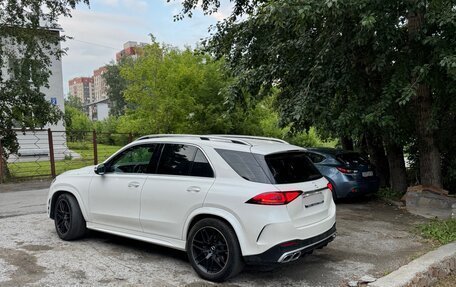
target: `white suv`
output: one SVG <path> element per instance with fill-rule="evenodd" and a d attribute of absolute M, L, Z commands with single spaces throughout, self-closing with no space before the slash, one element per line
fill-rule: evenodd
<path fill-rule="evenodd" d="M 48 215 L 54 220 L 57 233 L 64 241 L 80 238 L 89 229 L 106 232 L 186 251 L 193 267 L 202 278 L 213 281 L 223 281 L 241 271 L 244 263 L 257 264 L 287 263 L 328 244 L 336 236 L 335 221 L 336 208 L 331 194 L 332 187 L 307 158 L 302 148 L 277 139 L 243 136 L 152 135 L 141 138 L 127 145 L 101 164 L 67 172 L 57 177 L 51 186 L 48 199 Z"/>

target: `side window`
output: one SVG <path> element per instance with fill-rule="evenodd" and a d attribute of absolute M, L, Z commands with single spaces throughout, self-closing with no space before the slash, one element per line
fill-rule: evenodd
<path fill-rule="evenodd" d="M 124 151 L 119 155 L 115 159 L 109 163 L 108 172 L 125 173 L 150 173 L 149 166 L 152 157 L 156 149 L 157 145 L 143 145 L 132 147 Z"/>
<path fill-rule="evenodd" d="M 190 174 L 191 176 L 208 177 L 214 177 L 214 173 L 207 159 L 202 152 L 198 149 L 195 156 L 191 170 Z"/>
<path fill-rule="evenodd" d="M 257 161 L 252 153 L 248 152 L 244 152 L 229 150 L 219 149 L 215 149 L 220 155 L 237 174 L 243 178 L 250 181 L 262 183 L 271 183 L 267 176 Z"/>
<path fill-rule="evenodd" d="M 310 160 L 314 163 L 318 163 L 322 162 L 325 158 L 324 156 L 318 154 L 307 152 L 306 154 Z"/>
<path fill-rule="evenodd" d="M 166 144 L 163 150 L 160 160 L 158 168 L 158 174 L 181 175 L 190 175 L 191 168 L 193 159 L 194 159 L 197 148 L 193 146 L 174 144 Z"/>

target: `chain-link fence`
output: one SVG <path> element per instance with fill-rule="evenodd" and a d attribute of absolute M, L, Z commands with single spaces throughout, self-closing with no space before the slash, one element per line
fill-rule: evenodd
<path fill-rule="evenodd" d="M 6 163 L 0 160 L 0 183 L 5 182 L 25 180 L 34 178 L 53 177 L 68 170 L 80 168 L 85 166 L 94 165 L 103 161 L 123 146 L 132 141 L 134 136 L 130 133 L 98 133 L 95 131 L 56 131 L 48 129 L 46 130 L 15 130 L 18 136 L 19 150 L 17 154 L 11 154 Z M 2 154 L 1 139 L 0 142 L 0 159 L 3 158 Z"/>

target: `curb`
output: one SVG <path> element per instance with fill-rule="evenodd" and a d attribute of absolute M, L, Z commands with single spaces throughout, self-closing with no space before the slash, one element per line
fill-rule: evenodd
<path fill-rule="evenodd" d="M 376 280 L 376 281 L 367 285 L 370 287 L 400 287 L 423 286 L 429 286 L 437 282 L 438 278 L 443 278 L 456 270 L 456 241 L 440 247 L 439 248 L 424 255 L 401 267 L 397 270 L 387 275 Z"/>

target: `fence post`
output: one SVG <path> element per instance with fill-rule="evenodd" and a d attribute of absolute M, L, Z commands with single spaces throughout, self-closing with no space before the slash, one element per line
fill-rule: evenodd
<path fill-rule="evenodd" d="M 0 184 L 4 183 L 3 182 L 3 176 L 4 172 L 3 167 L 3 149 L 2 142 L 2 138 L 0 135 Z"/>
<path fill-rule="evenodd" d="M 98 164 L 98 160 L 97 143 L 97 135 L 95 130 L 93 130 L 93 138 L 92 136 L 93 141 L 93 145 L 94 159 L 94 165 L 97 165 Z"/>
<path fill-rule="evenodd" d="M 128 139 L 128 140 L 130 144 L 133 140 L 133 137 L 131 132 L 129 132 Z"/>
<path fill-rule="evenodd" d="M 52 132 L 50 128 L 48 128 L 48 135 L 49 153 L 51 170 L 51 174 L 52 178 L 55 178 L 56 176 L 55 163 L 54 153 L 53 138 Z"/>

